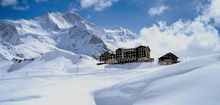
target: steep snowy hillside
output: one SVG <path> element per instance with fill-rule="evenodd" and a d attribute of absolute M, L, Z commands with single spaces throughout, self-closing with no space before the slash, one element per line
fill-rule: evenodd
<path fill-rule="evenodd" d="M 57 47 L 63 49 L 74 52 L 78 54 L 84 54 L 92 56 L 94 58 L 98 59 L 97 55 L 100 55 L 102 52 L 109 51 L 109 50 L 100 37 L 97 37 L 97 36 L 90 33 L 86 30 L 77 26 L 72 26 L 74 27 L 70 28 L 68 35 L 57 36 L 54 38 L 58 40 L 55 41 L 58 42 L 57 45 Z"/>
<path fill-rule="evenodd" d="M 19 39 L 18 31 L 17 31 L 16 27 L 14 27 L 13 23 L 12 25 L 10 21 L 0 21 L 0 38 L 1 42 L 5 41 L 3 42 L 9 42 L 14 45 L 19 44 L 20 40 Z"/>
<path fill-rule="evenodd" d="M 98 59 L 99 54 L 103 53 L 104 51 L 108 51 L 113 50 L 120 46 L 119 43 L 122 42 L 126 42 L 135 39 L 136 35 L 128 30 L 121 28 L 112 30 L 108 30 L 95 26 L 94 24 L 90 23 L 83 19 L 78 15 L 72 12 L 60 13 L 56 12 L 54 13 L 46 13 L 45 15 L 37 17 L 33 19 L 27 20 L 22 19 L 14 21 L 10 20 L 0 20 L 0 39 L 1 49 L 4 49 L 1 53 L 1 58 L 10 60 L 15 57 L 26 58 L 35 57 L 40 55 L 51 51 L 58 48 L 71 51 L 77 54 L 83 54 L 91 56 Z"/>
<path fill-rule="evenodd" d="M 130 79 L 110 88 L 106 89 L 96 92 L 95 99 L 97 105 L 219 105 L 220 103 L 219 99 L 220 95 L 220 88 L 219 90 L 220 84 L 219 82 L 220 78 L 220 54 L 215 55 L 211 55 L 180 63 L 153 73 L 147 74 Z"/>
<path fill-rule="evenodd" d="M 56 50 L 52 51 L 43 55 L 34 58 L 26 59 L 20 59 L 23 61 L 14 61 L 14 64 L 11 65 L 10 68 L 4 70 L 9 73 L 13 72 L 14 73 L 32 71 L 45 71 L 52 70 L 60 72 L 75 72 L 76 63 L 79 67 L 81 65 L 80 62 L 82 62 L 87 63 L 83 65 L 85 66 L 89 66 L 91 67 L 96 65 L 97 61 L 94 59 L 85 55 L 79 55 L 72 53 L 68 51 L 62 50 Z"/>
<path fill-rule="evenodd" d="M 131 32 L 131 31 L 127 29 L 123 29 L 122 27 L 118 26 L 114 27 L 113 29 L 109 30 L 104 30 L 106 31 L 108 35 L 112 35 L 117 41 L 118 42 L 127 42 L 128 40 L 132 40 L 137 38 L 137 35 Z"/>
<path fill-rule="evenodd" d="M 133 34 L 130 30 L 126 29 L 122 29 L 124 28 L 117 26 L 112 29 L 105 29 L 103 30 L 107 33 L 105 39 L 107 43 L 111 43 L 107 45 L 113 49 L 115 49 L 119 47 L 129 47 L 127 46 L 131 47 L 132 46 L 128 46 L 132 43 L 128 43 L 124 46 L 125 43 L 133 40 L 137 39 L 138 36 L 134 33 Z M 131 45 L 134 46 L 136 45 Z"/>

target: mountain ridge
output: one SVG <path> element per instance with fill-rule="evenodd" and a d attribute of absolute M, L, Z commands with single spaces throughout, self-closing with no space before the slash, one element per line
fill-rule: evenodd
<path fill-rule="evenodd" d="M 7 46 L 2 43 L 8 43 L 12 45 L 12 49 L 7 49 L 9 48 L 3 49 L 5 53 L 1 53 L 1 58 L 5 58 L 9 60 L 15 57 L 27 58 L 28 57 L 34 57 L 44 53 L 52 51 L 54 49 L 63 49 L 78 54 L 84 54 L 92 57 L 98 59 L 100 54 L 106 51 L 112 51 L 119 47 L 120 47 L 119 42 L 126 42 L 137 38 L 137 34 L 133 33 L 127 29 L 119 28 L 121 29 L 106 29 L 98 27 L 92 23 L 87 21 L 82 18 L 77 14 L 69 11 L 70 12 L 60 13 L 59 12 L 45 13 L 44 15 L 36 17 L 32 19 L 27 20 L 23 19 L 15 20 L 0 20 L 0 37 L 1 41 L 0 42 L 2 49 Z M 17 56 L 21 54 L 23 56 Z"/>

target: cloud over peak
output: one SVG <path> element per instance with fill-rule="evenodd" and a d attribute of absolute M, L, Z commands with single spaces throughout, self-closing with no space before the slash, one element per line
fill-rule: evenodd
<path fill-rule="evenodd" d="M 220 50 L 220 39 L 218 33 L 218 32 L 214 27 L 210 25 L 206 25 L 200 21 L 199 20 L 183 22 L 184 21 L 180 20 L 170 26 L 168 26 L 163 22 L 159 22 L 159 25 L 154 25 L 151 27 L 147 28 L 143 28 L 140 33 L 141 35 L 141 39 L 145 39 L 142 42 L 148 45 L 150 45 L 152 50 L 158 58 L 158 55 L 163 55 L 164 53 L 172 51 L 172 52 L 176 52 L 179 54 L 183 54 L 180 56 L 192 56 L 192 57 L 204 55 L 219 51 L 217 50 Z"/>
<path fill-rule="evenodd" d="M 1 6 L 6 7 L 4 6 L 17 5 L 18 4 L 17 0 L 2 0 L 1 5 Z"/>
<path fill-rule="evenodd" d="M 22 2 L 20 2 L 17 0 L 2 0 L 1 2 L 1 6 L 4 7 L 8 6 L 12 6 L 12 9 L 15 10 L 19 10 L 24 11 L 29 9 L 29 5 L 27 5 L 27 1 L 26 0 L 22 0 Z M 19 3 L 22 3 L 26 6 L 19 6 Z"/>
<path fill-rule="evenodd" d="M 208 5 L 204 5 L 204 7 L 202 10 L 202 14 L 198 16 L 193 20 L 185 21 L 181 20 L 181 19 L 170 25 L 167 25 L 166 22 L 162 21 L 158 22 L 158 25 L 154 25 L 150 27 L 146 27 L 141 29 L 140 34 L 141 37 L 138 42 L 142 42 L 142 43 L 150 46 L 155 57 L 160 57 L 158 56 L 162 55 L 167 52 L 174 52 L 178 55 L 182 57 L 192 57 L 201 56 L 214 53 L 219 53 L 220 51 L 220 37 L 218 29 L 216 27 L 220 27 L 220 7 L 216 4 L 220 4 L 220 0 L 212 0 L 210 4 Z"/>
<path fill-rule="evenodd" d="M 34 0 L 37 2 L 47 2 L 49 0 Z"/>
<path fill-rule="evenodd" d="M 20 6 L 13 6 L 14 11 L 15 10 L 19 10 L 24 11 L 29 9 L 29 5 L 24 6 L 26 7 Z"/>
<path fill-rule="evenodd" d="M 151 8 L 149 9 L 148 14 L 151 16 L 159 15 L 163 13 L 164 11 L 168 10 L 169 7 L 168 6 L 160 5 L 161 6 Z"/>
<path fill-rule="evenodd" d="M 211 3 L 211 5 L 209 9 L 208 14 L 214 19 L 215 23 L 216 26 L 220 27 L 220 8 L 219 3 L 220 5 L 220 0 L 212 0 Z"/>
<path fill-rule="evenodd" d="M 117 2 L 117 0 L 81 0 L 80 3 L 82 8 L 86 8 L 93 7 L 94 5 L 94 9 L 97 11 L 101 11 L 106 8 L 112 6 L 113 1 L 114 2 Z"/>

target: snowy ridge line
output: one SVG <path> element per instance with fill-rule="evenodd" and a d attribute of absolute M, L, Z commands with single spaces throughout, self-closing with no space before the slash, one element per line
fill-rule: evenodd
<path fill-rule="evenodd" d="M 64 13 L 55 12 L 53 13 L 46 13 L 45 15 L 41 16 L 28 20 L 20 19 L 22 20 L 0 20 L 0 38 L 1 36 L 0 49 L 4 52 L 0 57 L 2 59 L 10 60 L 14 58 L 30 58 L 34 57 L 51 52 L 55 49 L 61 49 L 72 52 L 76 54 L 82 54 L 90 56 L 98 60 L 100 54 L 107 51 L 112 51 L 119 47 L 123 47 L 121 43 L 124 43 L 132 40 L 137 39 L 137 35 L 129 30 L 121 28 L 121 27 L 113 29 L 106 29 L 98 27 L 82 18 L 77 14 L 72 12 L 68 12 Z"/>

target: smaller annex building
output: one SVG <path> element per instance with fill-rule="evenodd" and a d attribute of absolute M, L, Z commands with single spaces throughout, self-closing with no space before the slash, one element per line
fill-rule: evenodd
<path fill-rule="evenodd" d="M 106 52 L 100 55 L 100 61 L 109 64 L 125 63 L 132 62 L 152 62 L 155 60 L 152 58 L 150 58 L 150 53 L 151 51 L 148 45 L 147 47 L 145 46 L 139 46 L 135 48 L 119 48 L 114 52 L 116 53 L 112 53 Z"/>
<path fill-rule="evenodd" d="M 177 56 L 170 52 L 162 56 L 158 59 L 158 63 L 161 65 L 169 65 L 177 63 L 179 63 L 178 59 L 177 61 L 178 57 Z"/>
<path fill-rule="evenodd" d="M 106 52 L 100 55 L 100 61 L 106 61 L 110 59 L 115 59 L 115 54 L 114 53 Z"/>

